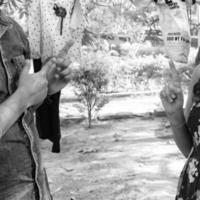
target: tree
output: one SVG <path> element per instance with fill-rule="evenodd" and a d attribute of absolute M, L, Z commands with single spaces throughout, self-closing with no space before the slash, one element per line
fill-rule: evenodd
<path fill-rule="evenodd" d="M 108 84 L 108 78 L 107 73 L 108 75 L 107 67 L 103 61 L 101 57 L 101 59 L 95 54 L 97 53 L 88 53 L 90 54 L 86 56 L 82 56 L 82 59 L 80 69 L 75 72 L 77 73 L 74 73 L 74 78 L 73 76 L 72 84 L 76 89 L 76 94 L 81 101 L 82 104 L 87 112 L 88 120 L 88 127 L 91 128 L 92 124 L 92 120 L 94 117 L 95 113 L 99 111 L 108 101 L 108 99 L 102 95 L 103 91 L 105 91 Z"/>
<path fill-rule="evenodd" d="M 22 18 L 27 16 L 28 14 L 28 9 L 29 3 L 33 0 L 9 0 L 4 2 L 4 8 L 8 14 L 9 13 L 11 15 L 18 14 L 20 19 L 22 19 Z"/>
<path fill-rule="evenodd" d="M 119 43 L 123 43 L 124 38 L 127 38 L 126 42 L 127 41 L 135 43 L 139 43 L 149 41 L 154 45 L 163 45 L 160 28 L 158 22 L 160 21 L 156 12 L 156 8 L 155 4 L 151 4 L 145 8 L 138 8 L 134 5 L 134 1 L 124 0 L 115 0 L 111 1 L 103 0 L 93 0 L 94 5 L 89 14 L 88 17 L 89 24 L 88 29 L 91 33 L 92 31 L 96 37 L 96 41 L 101 45 L 102 36 L 111 44 L 119 45 Z"/>

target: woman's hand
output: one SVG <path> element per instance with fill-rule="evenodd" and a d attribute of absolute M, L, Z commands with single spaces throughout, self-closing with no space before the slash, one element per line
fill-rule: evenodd
<path fill-rule="evenodd" d="M 178 72 L 175 68 L 175 64 L 171 61 L 169 62 L 171 71 L 171 77 L 167 82 L 167 83 L 163 89 L 160 94 L 161 99 L 164 107 L 173 132 L 174 140 L 176 144 L 185 157 L 187 157 L 190 153 L 193 146 L 193 141 L 190 133 L 187 126 L 183 111 L 183 93 L 181 87 L 180 78 Z"/>
<path fill-rule="evenodd" d="M 169 63 L 170 65 L 171 79 L 167 81 L 167 83 L 164 87 L 160 93 L 160 97 L 165 110 L 167 115 L 169 119 L 172 124 L 178 124 L 183 122 L 184 121 L 183 112 L 183 105 L 184 101 L 183 94 L 180 82 L 180 78 L 178 72 L 175 67 L 174 63 L 171 60 Z"/>
<path fill-rule="evenodd" d="M 167 114 L 171 115 L 177 112 L 178 111 L 182 110 L 183 106 L 183 93 L 181 87 L 173 83 L 168 83 L 162 90 L 160 93 L 160 97 L 163 105 Z"/>

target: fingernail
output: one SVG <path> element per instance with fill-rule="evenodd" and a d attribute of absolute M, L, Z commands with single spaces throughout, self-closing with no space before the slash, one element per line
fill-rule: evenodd
<path fill-rule="evenodd" d="M 173 99 L 177 97 L 175 96 L 177 95 L 173 94 L 171 96 Z"/>
<path fill-rule="evenodd" d="M 55 78 L 58 79 L 59 79 L 59 75 L 57 74 L 55 74 Z"/>

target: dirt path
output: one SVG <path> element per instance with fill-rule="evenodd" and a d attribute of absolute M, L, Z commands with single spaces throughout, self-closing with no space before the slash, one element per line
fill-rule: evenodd
<path fill-rule="evenodd" d="M 133 119 L 109 121 L 97 123 L 94 128 L 89 130 L 83 124 L 68 126 L 63 123 L 62 132 L 62 153 L 58 154 L 54 154 L 50 153 L 51 145 L 46 141 L 42 141 L 42 147 L 51 189 L 55 200 L 161 200 L 173 200 L 176 191 L 177 183 L 180 172 L 185 160 L 178 150 L 173 141 L 170 130 L 165 128 L 165 124 L 166 120 L 161 118 L 152 119 L 148 118 L 137 118 Z"/>

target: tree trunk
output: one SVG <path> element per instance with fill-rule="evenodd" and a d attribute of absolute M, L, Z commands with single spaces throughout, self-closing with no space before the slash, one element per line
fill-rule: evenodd
<path fill-rule="evenodd" d="M 91 110 L 92 109 L 88 108 L 88 128 L 91 128 L 92 126 L 92 119 Z"/>

